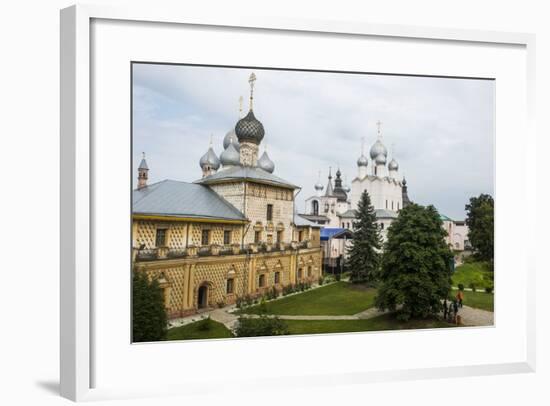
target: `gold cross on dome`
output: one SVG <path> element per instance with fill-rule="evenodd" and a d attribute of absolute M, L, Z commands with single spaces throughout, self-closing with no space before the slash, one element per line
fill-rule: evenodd
<path fill-rule="evenodd" d="M 250 86 L 250 110 L 253 110 L 253 94 L 254 84 L 256 80 L 256 76 L 253 71 L 250 75 L 249 80 L 248 79 Z"/>

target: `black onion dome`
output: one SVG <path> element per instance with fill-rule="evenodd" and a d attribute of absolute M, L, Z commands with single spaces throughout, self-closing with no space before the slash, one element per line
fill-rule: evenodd
<path fill-rule="evenodd" d="M 238 121 L 235 128 L 235 132 L 239 143 L 243 142 L 251 142 L 257 144 L 261 142 L 264 136 L 265 132 L 264 128 L 262 123 L 256 119 L 252 110 L 250 110 L 246 116 Z"/>

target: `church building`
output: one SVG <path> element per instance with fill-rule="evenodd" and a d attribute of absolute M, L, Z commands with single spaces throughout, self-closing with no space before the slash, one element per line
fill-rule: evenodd
<path fill-rule="evenodd" d="M 281 290 L 285 286 L 302 282 L 317 283 L 322 271 L 322 253 L 320 245 L 320 225 L 295 214 L 295 196 L 299 187 L 275 175 L 275 165 L 266 151 L 259 157 L 260 146 L 265 134 L 264 126 L 255 116 L 253 108 L 255 74 L 250 74 L 250 109 L 223 138 L 223 153 L 218 157 L 211 142 L 207 151 L 199 160 L 202 176 L 193 182 L 169 180 L 148 184 L 149 167 L 144 156 L 138 169 L 138 188 L 133 190 L 132 235 L 134 272 L 144 272 L 158 280 L 164 292 L 165 305 L 170 318 L 180 317 L 205 309 L 234 303 L 242 296 L 258 297 L 273 289 Z"/>
<path fill-rule="evenodd" d="M 388 151 L 382 141 L 381 130 L 381 125 L 379 121 L 377 139 L 370 149 L 370 158 L 372 163 L 369 167 L 369 160 L 364 153 L 364 142 L 361 154 L 357 161 L 358 172 L 352 182 L 352 186 L 342 185 L 341 173 L 338 169 L 333 187 L 331 170 L 329 170 L 328 182 L 324 193 L 322 192 L 324 188 L 319 180 L 315 186 L 316 195 L 306 198 L 306 212 L 302 216 L 327 228 L 339 228 L 352 230 L 359 201 L 364 190 L 368 191 L 384 241 L 385 241 L 387 229 L 391 223 L 397 216 L 400 209 L 410 203 L 405 179 L 399 179 L 399 165 L 394 156 L 388 163 Z M 339 255 L 341 250 L 337 249 Z"/>

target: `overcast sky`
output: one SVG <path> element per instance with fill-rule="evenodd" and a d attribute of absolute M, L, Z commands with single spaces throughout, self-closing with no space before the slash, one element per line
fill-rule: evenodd
<path fill-rule="evenodd" d="M 455 219 L 464 219 L 464 207 L 470 197 L 483 193 L 494 195 L 494 81 L 480 80 L 267 70 L 254 69 L 257 79 L 255 86 L 254 113 L 263 124 L 266 132 L 260 148 L 260 155 L 267 143 L 268 153 L 275 164 L 275 174 L 303 188 L 297 198 L 298 208 L 303 212 L 305 199 L 315 193 L 313 187 L 321 170 L 322 183 L 326 185 L 329 166 L 339 167 L 350 185 L 357 172 L 356 162 L 361 153 L 361 138 L 365 138 L 365 156 L 376 139 L 376 121 L 382 121 L 382 141 L 400 164 L 399 173 L 407 179 L 411 201 L 425 205 L 432 204 L 441 212 Z M 223 150 L 222 139 L 238 120 L 239 96 L 243 95 L 245 114 L 248 109 L 249 69 L 140 64 L 134 64 L 133 87 L 133 166 L 138 167 L 142 151 L 146 152 L 149 169 L 149 182 L 171 179 L 191 182 L 202 177 L 198 159 L 206 152 L 212 134 L 214 150 L 219 155 Z"/>

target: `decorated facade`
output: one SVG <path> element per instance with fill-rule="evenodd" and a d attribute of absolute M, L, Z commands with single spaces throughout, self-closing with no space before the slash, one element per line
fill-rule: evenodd
<path fill-rule="evenodd" d="M 202 177 L 192 183 L 172 180 L 166 180 L 152 184 L 147 184 L 149 168 L 144 156 L 139 166 L 137 188 L 133 192 L 133 265 L 136 272 L 144 272 L 158 280 L 164 292 L 165 305 L 171 318 L 184 316 L 204 309 L 235 303 L 239 297 L 264 295 L 269 289 L 281 290 L 284 286 L 304 282 L 316 283 L 322 272 L 322 252 L 320 246 L 320 225 L 295 214 L 295 197 L 297 186 L 275 175 L 275 165 L 265 150 L 259 155 L 260 146 L 265 134 L 264 126 L 255 116 L 253 108 L 255 74 L 250 75 L 250 99 L 249 110 L 223 138 L 223 152 L 218 157 L 211 142 L 207 151 L 199 160 Z"/>

